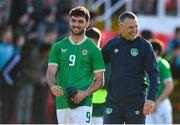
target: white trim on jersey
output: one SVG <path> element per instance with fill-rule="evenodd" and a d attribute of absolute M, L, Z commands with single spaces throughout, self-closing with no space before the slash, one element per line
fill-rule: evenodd
<path fill-rule="evenodd" d="M 163 82 L 166 83 L 169 81 L 172 81 L 173 80 L 172 77 L 171 77 L 164 79 Z"/>
<path fill-rule="evenodd" d="M 93 73 L 105 71 L 105 69 L 97 69 L 99 70 L 94 70 Z"/>
<path fill-rule="evenodd" d="M 58 67 L 58 64 L 56 63 L 48 63 L 48 65 L 54 65 Z"/>
<path fill-rule="evenodd" d="M 85 43 L 85 41 L 87 38 L 87 36 L 84 36 L 84 37 L 80 42 L 76 43 L 72 40 L 71 36 L 69 36 L 69 40 L 72 44 L 73 45 L 81 45 L 84 41 Z"/>

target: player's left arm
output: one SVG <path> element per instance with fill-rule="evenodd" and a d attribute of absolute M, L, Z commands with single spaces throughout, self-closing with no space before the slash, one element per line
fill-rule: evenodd
<path fill-rule="evenodd" d="M 103 87 L 104 83 L 104 71 L 101 71 L 93 73 L 95 74 L 95 82 L 87 89 L 83 91 L 78 91 L 78 92 L 74 98 L 73 99 L 74 103 L 78 104 L 88 96 L 92 94 L 94 92 Z"/>
<path fill-rule="evenodd" d="M 164 81 L 165 85 L 164 91 L 162 93 L 157 99 L 155 103 L 155 111 L 157 107 L 158 107 L 160 103 L 161 102 L 170 95 L 173 90 L 174 87 L 173 80 L 171 79 Z"/>
<path fill-rule="evenodd" d="M 163 81 L 164 87 L 164 88 L 162 92 L 157 99 L 155 103 L 155 111 L 156 109 L 162 101 L 170 95 L 173 90 L 174 86 L 173 80 L 171 72 L 171 68 L 169 64 L 166 60 L 162 59 L 160 64 L 161 64 L 159 68 L 159 71 L 161 75 L 160 75 Z"/>
<path fill-rule="evenodd" d="M 93 93 L 99 89 L 101 89 L 104 85 L 104 71 L 99 71 L 101 72 L 97 72 L 93 73 L 95 74 L 95 82 L 86 90 L 89 94 L 89 95 Z"/>

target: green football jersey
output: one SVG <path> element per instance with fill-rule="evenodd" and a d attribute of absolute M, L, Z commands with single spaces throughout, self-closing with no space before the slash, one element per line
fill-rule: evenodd
<path fill-rule="evenodd" d="M 157 96 L 158 95 L 159 97 L 164 90 L 165 86 L 165 82 L 168 80 L 172 80 L 172 76 L 170 66 L 168 62 L 164 59 L 162 58 L 158 58 L 157 63 L 158 61 L 158 66 L 160 78 L 160 82 L 159 89 Z"/>
<path fill-rule="evenodd" d="M 58 69 L 56 75 L 56 84 L 61 86 L 63 88 L 64 94 L 64 95 L 60 97 L 56 97 L 56 105 L 57 109 L 67 108 L 69 107 L 67 101 L 67 90 L 66 92 L 67 87 L 74 87 L 79 90 L 85 90 L 89 87 L 90 87 L 93 82 L 94 78 L 94 73 L 97 72 L 101 71 L 105 71 L 105 67 L 102 55 L 100 49 L 96 47 L 96 46 L 89 38 L 85 37 L 85 39 L 80 42 L 76 44 L 72 41 L 71 37 L 67 37 L 63 39 L 54 44 L 50 52 L 48 65 L 57 65 Z M 89 106 L 91 106 L 92 100 L 91 101 L 92 95 L 87 97 L 84 101 L 84 105 Z"/>

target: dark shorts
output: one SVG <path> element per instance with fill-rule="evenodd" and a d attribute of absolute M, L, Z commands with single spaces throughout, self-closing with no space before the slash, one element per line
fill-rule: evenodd
<path fill-rule="evenodd" d="M 93 110 L 92 115 L 94 117 L 103 117 L 105 107 L 105 103 L 100 103 L 102 104 L 93 104 L 93 109 L 92 112 Z"/>
<path fill-rule="evenodd" d="M 143 113 L 144 100 L 146 100 L 142 97 L 136 97 L 138 98 L 133 98 L 133 99 L 128 101 L 124 103 L 124 100 L 122 100 L 122 103 L 115 104 L 114 102 L 112 103 L 111 101 L 107 101 L 105 108 L 103 123 L 106 124 L 124 124 L 122 123 L 131 124 L 145 124 L 145 115 Z"/>

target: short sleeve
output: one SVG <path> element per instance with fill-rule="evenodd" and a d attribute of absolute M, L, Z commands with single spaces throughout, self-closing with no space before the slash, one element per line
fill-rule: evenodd
<path fill-rule="evenodd" d="M 58 67 L 58 53 L 57 44 L 54 44 L 52 47 L 52 48 L 49 55 L 48 65 L 57 65 Z"/>
<path fill-rule="evenodd" d="M 94 50 L 92 50 L 92 62 L 93 72 L 105 71 L 105 66 L 101 51 L 100 50 L 99 48 L 94 48 Z"/>
<path fill-rule="evenodd" d="M 166 82 L 164 81 L 168 80 L 172 80 L 172 76 L 170 67 L 169 63 L 165 60 L 163 58 L 162 63 L 160 63 L 159 71 L 162 79 L 165 84 Z"/>

